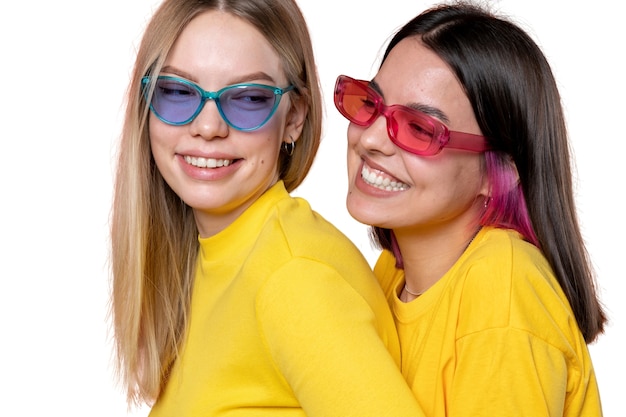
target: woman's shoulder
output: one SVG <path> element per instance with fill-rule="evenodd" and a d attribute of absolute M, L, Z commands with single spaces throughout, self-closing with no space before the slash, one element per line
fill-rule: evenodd
<path fill-rule="evenodd" d="M 307 200 L 299 197 L 292 197 L 282 201 L 276 208 L 276 216 L 274 220 L 281 233 L 293 251 L 297 253 L 301 251 L 308 252 L 329 247 L 335 250 L 346 251 L 352 255 L 360 253 L 354 244 L 340 229 L 311 207 Z"/>
<path fill-rule="evenodd" d="M 334 225 L 313 209 L 305 199 L 286 195 L 274 204 L 270 215 L 265 219 L 265 223 L 254 245 L 255 249 L 251 255 L 257 263 L 264 265 L 267 270 L 288 269 L 297 269 L 298 276 L 327 274 L 332 273 L 345 281 L 368 282 L 375 282 L 371 268 L 363 255 L 352 241 Z"/>
<path fill-rule="evenodd" d="M 292 304 L 293 300 L 301 299 L 293 294 L 301 294 L 307 297 L 307 302 L 319 309 L 319 299 L 330 304 L 332 299 L 342 306 L 351 305 L 353 310 L 359 306 L 369 312 L 374 311 L 381 321 L 384 318 L 393 324 L 385 299 L 368 262 L 353 242 L 333 224 L 311 208 L 308 202 L 301 198 L 290 197 L 282 200 L 276 205 L 274 214 L 265 225 L 264 237 L 260 237 L 257 246 L 261 249 L 253 255 L 255 264 L 267 271 L 261 299 L 280 297 L 287 304 Z"/>
<path fill-rule="evenodd" d="M 495 292 L 506 294 L 516 291 L 524 290 L 547 292 L 551 293 L 559 290 L 553 271 L 544 255 L 537 247 L 523 239 L 519 233 L 510 229 L 485 228 L 477 237 L 450 272 L 461 282 L 465 290 L 490 296 Z"/>
<path fill-rule="evenodd" d="M 553 275 L 550 265 L 540 249 L 522 238 L 520 234 L 514 230 L 486 227 L 478 236 L 462 257 L 463 261 L 474 269 L 500 270 L 502 272 L 508 271 L 515 276 L 518 272 L 522 275 L 530 271 L 535 271 L 543 275 Z"/>
<path fill-rule="evenodd" d="M 523 240 L 517 232 L 504 229 L 490 229 L 485 231 L 481 239 L 466 255 L 464 260 L 457 270 L 461 309 L 476 312 L 481 318 L 476 321 L 486 328 L 490 326 L 499 327 L 511 327 L 530 332 L 545 340 L 553 340 L 559 334 L 569 334 L 568 338 L 572 338 L 576 332 L 572 327 L 573 315 L 568 302 L 556 279 L 548 262 L 539 249 L 530 243 Z M 476 305 L 481 305 L 480 309 L 476 310 Z"/>

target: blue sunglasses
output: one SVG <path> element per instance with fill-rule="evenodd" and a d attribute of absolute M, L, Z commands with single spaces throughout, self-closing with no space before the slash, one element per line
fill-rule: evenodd
<path fill-rule="evenodd" d="M 146 99 L 150 101 L 150 108 L 156 117 L 165 123 L 178 126 L 190 123 L 201 111 L 208 100 L 214 100 L 221 116 L 228 125 L 235 129 L 242 131 L 252 131 L 260 128 L 273 116 L 280 102 L 282 95 L 294 89 L 293 85 L 283 88 L 259 84 L 249 83 L 237 84 L 225 87 L 215 92 L 206 91 L 196 84 L 181 78 L 166 76 L 151 77 L 146 76 L 141 79 L 143 89 Z M 149 93 L 153 88 L 153 96 L 149 99 Z"/>

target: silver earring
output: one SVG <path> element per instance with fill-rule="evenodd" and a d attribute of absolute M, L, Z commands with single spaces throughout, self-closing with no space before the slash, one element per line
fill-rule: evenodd
<path fill-rule="evenodd" d="M 484 208 L 486 209 L 488 206 L 491 200 L 491 197 L 486 197 L 484 200 Z"/>
<path fill-rule="evenodd" d="M 290 142 L 283 142 L 282 147 L 283 150 L 287 155 L 292 156 L 294 152 L 295 148 L 295 143 L 293 140 Z"/>

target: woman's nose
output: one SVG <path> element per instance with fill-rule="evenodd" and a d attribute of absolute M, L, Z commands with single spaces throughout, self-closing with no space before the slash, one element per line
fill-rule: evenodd
<path fill-rule="evenodd" d="M 207 100 L 199 113 L 190 123 L 190 131 L 193 136 L 200 136 L 208 140 L 215 138 L 221 138 L 227 136 L 229 131 L 229 126 L 223 118 L 218 110 L 217 105 L 213 100 Z"/>
<path fill-rule="evenodd" d="M 380 115 L 370 126 L 364 127 L 358 127 L 361 131 L 359 136 L 357 139 L 362 147 L 368 151 L 373 152 L 378 152 L 387 155 L 389 155 L 395 152 L 395 146 L 389 137 L 386 118 L 384 115 Z"/>

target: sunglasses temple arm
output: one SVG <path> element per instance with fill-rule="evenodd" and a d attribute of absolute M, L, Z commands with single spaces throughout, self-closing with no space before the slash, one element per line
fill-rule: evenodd
<path fill-rule="evenodd" d="M 467 133 L 457 132 L 450 132 L 449 140 L 446 146 L 448 148 L 459 149 L 468 151 L 479 152 L 483 152 L 489 150 L 490 148 L 487 142 L 486 138 L 480 135 L 476 135 Z"/>

